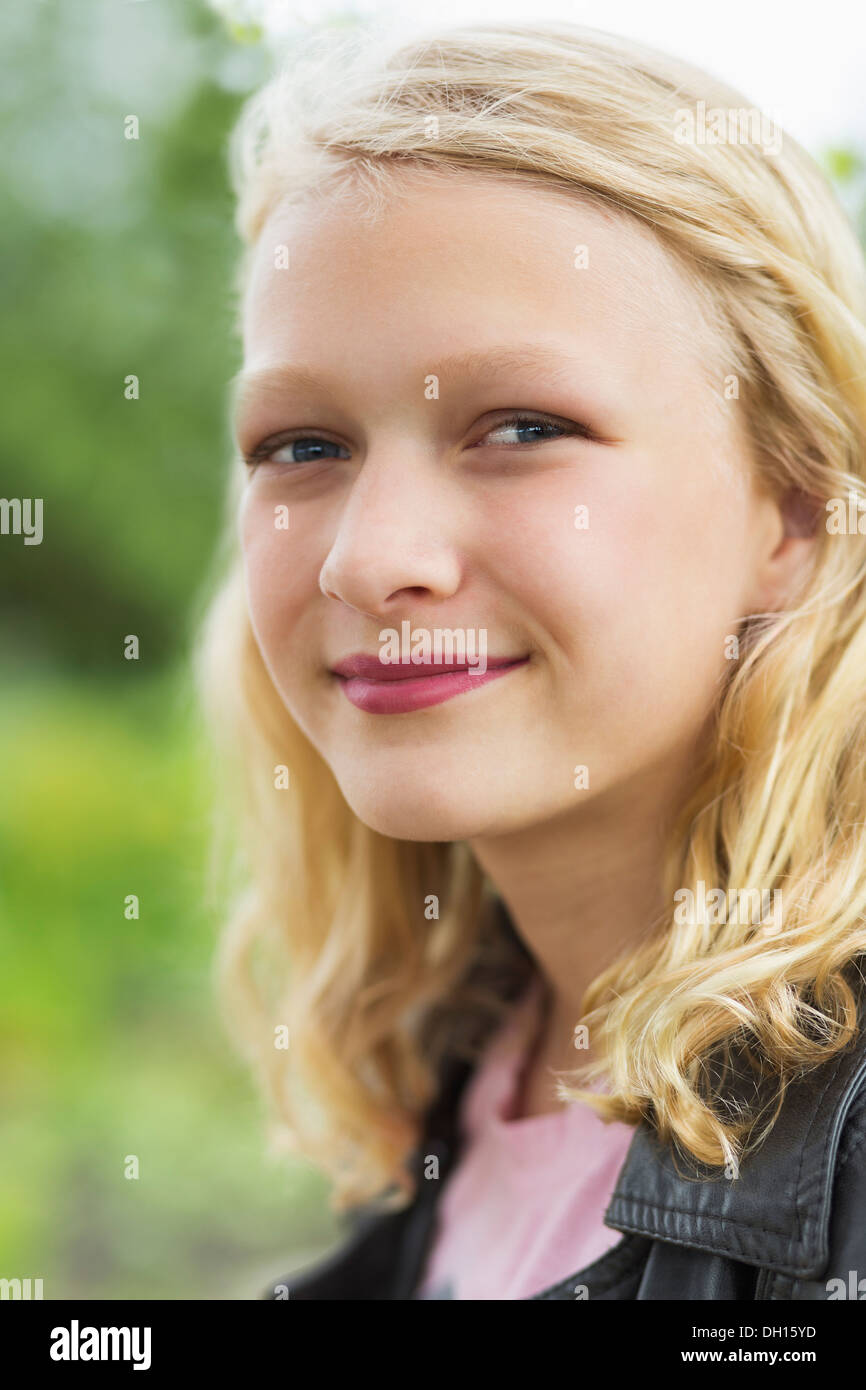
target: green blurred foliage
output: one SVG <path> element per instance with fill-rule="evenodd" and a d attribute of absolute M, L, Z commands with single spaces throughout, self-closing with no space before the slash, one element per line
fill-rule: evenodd
<path fill-rule="evenodd" d="M 43 4 L 20 39 L 16 62 L 41 79 L 7 93 L 3 117 L 10 137 L 0 149 L 0 174 L 13 214 L 0 219 L 0 261 L 3 267 L 3 379 L 8 405 L 1 422 L 4 496 L 43 496 L 47 542 L 38 547 L 0 547 L 3 649 L 53 657 L 78 670 L 116 670 L 121 636 L 132 631 L 160 665 L 184 648 L 190 594 L 199 586 L 222 516 L 222 486 L 231 452 L 225 384 L 239 364 L 231 289 L 236 247 L 223 149 L 243 93 L 223 89 L 215 79 L 233 53 L 230 38 L 216 18 L 198 4 L 176 7 L 173 21 L 190 27 L 177 33 L 165 20 L 171 9 L 152 3 L 111 7 L 95 32 L 95 8 Z M 74 81 L 97 46 L 111 66 L 111 87 Z M 162 52 L 183 53 L 185 67 L 155 100 Z M 123 380 L 132 372 L 140 380 L 140 399 L 126 400 Z M 139 45 L 160 15 L 159 40 L 149 39 L 149 67 Z M 124 139 L 124 117 L 139 115 L 139 140 Z M 253 82 L 263 61 L 248 63 Z"/>
<path fill-rule="evenodd" d="M 337 1233 L 323 1177 L 306 1163 L 267 1156 L 263 1141 L 263 1108 L 218 1014 L 213 986 L 214 922 L 202 906 L 202 873 L 210 820 L 208 768 L 184 677 L 139 678 L 132 668 L 127 688 L 66 680 L 11 683 L 0 692 L 0 757 L 5 795 L 0 808 L 0 863 L 3 977 L 0 1022 L 0 1275 L 44 1277 L 46 1298 L 253 1298 L 289 1267 L 319 1253 Z M 123 907 L 131 892 L 140 899 L 139 919 L 127 920 Z M 128 1154 L 141 1163 L 138 1180 L 123 1176 Z"/>

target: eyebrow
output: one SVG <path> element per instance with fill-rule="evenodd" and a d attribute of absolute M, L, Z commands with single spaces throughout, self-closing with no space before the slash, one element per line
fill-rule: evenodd
<path fill-rule="evenodd" d="M 484 350 L 471 350 L 442 359 L 438 363 L 431 363 L 432 370 L 424 375 L 456 377 L 462 380 L 474 380 L 496 371 L 516 370 L 528 367 L 543 370 L 551 381 L 569 377 L 582 363 L 560 350 L 535 343 L 522 345 L 505 345 Z M 302 366 L 276 365 L 254 370 L 241 369 L 229 382 L 235 413 L 255 395 L 277 395 L 289 388 L 317 390 L 327 386 L 328 381 Z"/>

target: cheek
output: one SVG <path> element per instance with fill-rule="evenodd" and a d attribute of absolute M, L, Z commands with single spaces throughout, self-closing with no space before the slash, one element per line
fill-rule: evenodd
<path fill-rule="evenodd" d="M 685 460 L 681 467 L 662 467 L 656 459 L 609 457 L 522 499 L 519 524 L 511 531 L 507 584 L 536 619 L 569 686 L 574 707 L 592 710 L 601 719 L 626 710 L 632 718 L 656 711 L 671 719 L 678 709 L 704 710 L 725 667 L 725 637 L 736 630 L 746 570 L 746 521 L 742 487 L 705 467 L 701 474 Z M 576 505 L 587 509 L 575 516 Z"/>
<path fill-rule="evenodd" d="M 296 640 L 302 640 L 302 619 L 310 604 L 310 595 L 318 592 L 318 566 L 313 555 L 305 553 L 302 529 L 297 526 L 293 508 L 288 509 L 288 529 L 285 525 L 285 514 L 278 501 L 262 498 L 251 486 L 244 498 L 240 513 L 239 526 L 250 618 L 265 660 L 272 668 L 277 653 L 282 653 Z"/>

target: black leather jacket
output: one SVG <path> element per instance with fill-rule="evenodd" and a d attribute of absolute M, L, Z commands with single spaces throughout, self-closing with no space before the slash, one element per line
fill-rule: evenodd
<path fill-rule="evenodd" d="M 790 1086 L 772 1131 L 762 1146 L 743 1160 L 737 1179 L 685 1170 L 645 1122 L 637 1127 L 605 1216 L 605 1224 L 623 1233 L 622 1239 L 592 1264 L 532 1297 L 547 1300 L 791 1300 L 866 1299 L 866 1030 L 861 1028 L 853 1045 Z M 412 1157 L 418 1177 L 417 1197 L 403 1212 L 383 1214 L 365 1207 L 347 1215 L 348 1233 L 340 1246 L 322 1261 L 276 1282 L 263 1296 L 270 1299 L 413 1299 L 435 1228 L 436 1203 L 458 1152 L 455 1130 L 459 1097 L 473 1067 L 465 1061 L 451 1064 L 440 1097 L 429 1113 L 424 1139 Z M 423 1178 L 425 1155 L 439 1155 L 439 1179 Z"/>

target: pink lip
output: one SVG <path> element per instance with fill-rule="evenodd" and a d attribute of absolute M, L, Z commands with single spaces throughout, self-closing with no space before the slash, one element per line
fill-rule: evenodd
<path fill-rule="evenodd" d="M 349 701 L 364 712 L 388 714 L 404 713 L 439 704 L 455 696 L 488 683 L 526 663 L 530 657 L 487 659 L 487 669 L 482 673 L 467 664 L 443 663 L 406 663 L 384 664 L 378 658 L 359 653 L 337 663 L 333 668 Z"/>

